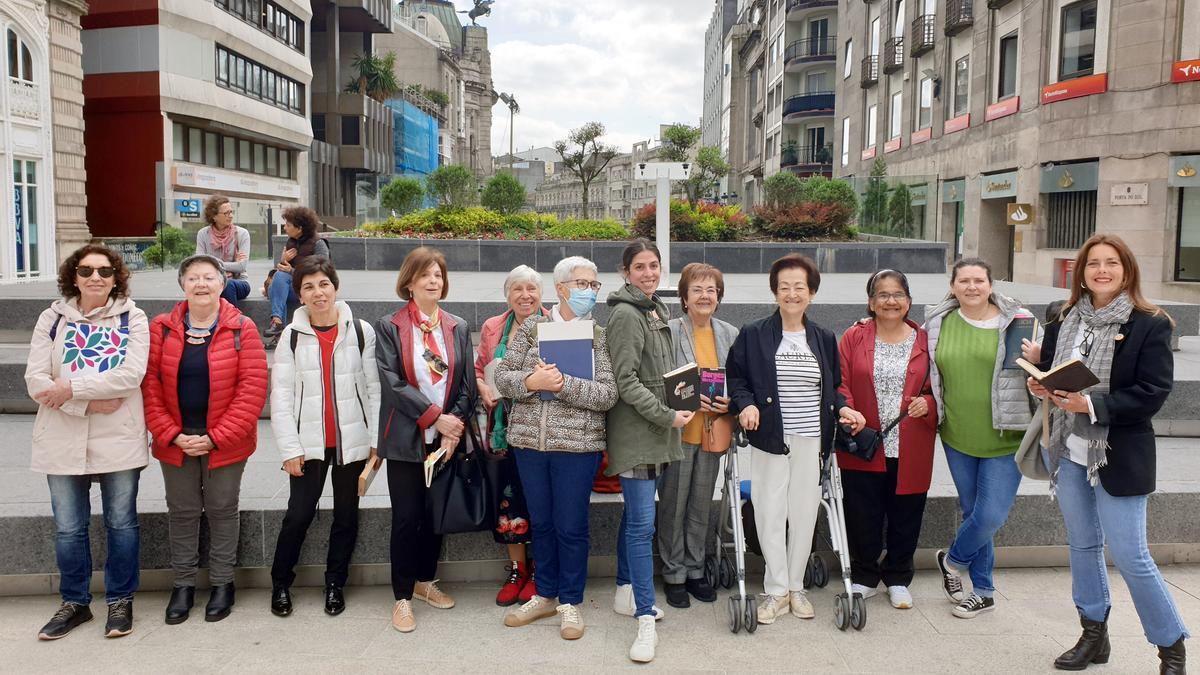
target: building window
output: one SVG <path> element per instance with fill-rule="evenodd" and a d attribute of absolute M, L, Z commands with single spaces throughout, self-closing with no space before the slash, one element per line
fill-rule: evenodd
<path fill-rule="evenodd" d="M 183 125 L 178 123 L 173 123 L 173 159 L 179 161 L 186 161 L 187 157 L 185 153 L 185 133 Z"/>
<path fill-rule="evenodd" d="M 251 172 L 266 175 L 290 178 L 292 174 L 292 152 L 275 146 L 253 143 L 248 140 L 187 126 L 180 123 L 173 123 L 173 158 L 177 161 L 183 161 L 236 171 Z"/>
<path fill-rule="evenodd" d="M 902 132 L 901 126 L 902 124 L 902 92 L 898 91 L 892 94 L 890 106 L 889 133 L 889 139 L 894 139 L 900 137 Z"/>
<path fill-rule="evenodd" d="M 925 77 L 920 80 L 919 85 L 917 125 L 917 129 L 924 129 L 932 126 L 932 110 L 933 88 L 932 78 Z"/>
<path fill-rule="evenodd" d="M 10 28 L 7 32 L 8 56 L 8 72 L 10 78 L 32 83 L 34 79 L 32 55 L 29 49 Z"/>
<path fill-rule="evenodd" d="M 847 39 L 845 45 L 843 79 L 848 79 L 852 73 L 853 45 L 852 39 Z"/>
<path fill-rule="evenodd" d="M 964 56 L 956 61 L 954 67 L 953 117 L 958 117 L 968 112 L 969 98 L 969 56 Z"/>
<path fill-rule="evenodd" d="M 841 138 L 841 166 L 848 166 L 849 162 L 850 117 L 848 117 L 843 118 Z"/>
<path fill-rule="evenodd" d="M 1016 95 L 1018 58 L 1018 34 L 1015 32 L 1001 38 L 999 45 L 998 79 L 997 100 L 1005 99 Z"/>
<path fill-rule="evenodd" d="M 16 248 L 16 270 L 18 276 L 27 276 L 38 273 L 39 267 L 39 231 L 37 172 L 37 161 L 13 159 L 13 175 Z"/>
<path fill-rule="evenodd" d="M 873 104 L 867 109 L 866 126 L 866 136 L 864 142 L 864 147 L 870 147 L 876 143 L 877 133 L 877 105 Z"/>
<path fill-rule="evenodd" d="M 1176 279 L 1184 281 L 1200 281 L 1200 188 L 1196 187 L 1180 188 L 1179 229 L 1178 249 L 1176 259 Z"/>
<path fill-rule="evenodd" d="M 229 13 L 253 25 L 259 30 L 300 52 L 304 53 L 304 25 L 302 21 L 270 0 L 215 0 L 217 6 Z"/>
<path fill-rule="evenodd" d="M 1061 249 L 1078 249 L 1095 231 L 1097 200 L 1097 191 L 1055 192 L 1049 195 L 1048 226 L 1048 248 Z"/>
<path fill-rule="evenodd" d="M 262 101 L 270 105 L 298 114 L 303 115 L 303 85 L 221 46 L 216 47 L 217 69 L 217 85 Z"/>
<path fill-rule="evenodd" d="M 1085 0 L 1065 7 L 1062 11 L 1060 34 L 1060 56 L 1059 81 L 1092 75 L 1094 66 L 1097 8 L 1096 0 Z"/>

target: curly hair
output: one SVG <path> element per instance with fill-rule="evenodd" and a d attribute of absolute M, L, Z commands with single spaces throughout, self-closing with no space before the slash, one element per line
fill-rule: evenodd
<path fill-rule="evenodd" d="M 311 208 L 299 206 L 294 206 L 283 209 L 282 216 L 283 220 L 300 229 L 302 233 L 302 238 L 309 238 L 316 235 L 319 224 L 319 219 L 315 211 Z"/>
<path fill-rule="evenodd" d="M 114 284 L 110 297 L 122 298 L 128 296 L 130 272 L 119 254 L 106 246 L 98 244 L 87 244 L 75 251 L 61 263 L 58 272 L 58 289 L 63 298 L 79 298 L 81 294 L 76 282 L 77 269 L 81 260 L 91 254 L 98 254 L 106 256 L 114 270 Z"/>
<path fill-rule="evenodd" d="M 214 224 L 215 218 L 218 214 L 221 206 L 231 202 L 228 198 L 222 195 L 214 195 L 205 200 L 203 215 L 206 224 L 210 226 Z"/>

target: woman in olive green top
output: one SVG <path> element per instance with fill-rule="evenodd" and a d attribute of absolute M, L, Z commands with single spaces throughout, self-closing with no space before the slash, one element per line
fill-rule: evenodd
<path fill-rule="evenodd" d="M 638 617 L 639 633 L 630 650 L 630 659 L 640 662 L 652 661 L 657 643 L 655 622 L 662 614 L 654 604 L 652 544 L 654 535 L 656 480 L 668 463 L 683 459 L 679 429 L 687 424 L 694 413 L 673 411 L 665 405 L 663 374 L 675 368 L 668 309 L 655 293 L 660 279 L 660 255 L 656 246 L 643 238 L 631 242 L 623 251 L 621 271 L 627 283 L 608 297 L 607 304 L 612 308 L 606 332 L 608 349 L 618 390 L 618 403 L 608 411 L 608 475 L 619 475 L 625 504 L 618 536 L 617 590 L 614 605 L 615 612 Z"/>
<path fill-rule="evenodd" d="M 990 265 L 979 259 L 962 259 L 953 267 L 950 293 L 943 302 L 927 311 L 926 320 L 930 351 L 935 355 L 929 375 L 941 422 L 940 434 L 964 518 L 949 549 L 937 553 L 945 595 L 954 603 L 953 615 L 969 619 L 994 608 L 992 571 L 994 564 L 993 536 L 1005 522 L 1022 478 L 1012 457 L 1032 416 L 1022 369 L 1004 369 L 1004 334 L 1014 317 L 1027 312 L 1013 299 L 993 292 Z M 968 572 L 973 591 L 965 595 L 960 577 Z"/>

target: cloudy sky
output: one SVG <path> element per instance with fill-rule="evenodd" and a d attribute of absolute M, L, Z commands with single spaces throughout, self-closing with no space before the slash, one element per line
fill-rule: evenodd
<path fill-rule="evenodd" d="M 496 0 L 492 16 L 480 20 L 488 27 L 495 90 L 514 94 L 522 110 L 515 118 L 515 145 L 517 150 L 549 145 L 565 137 L 571 129 L 589 121 L 601 121 L 607 128 L 606 141 L 627 152 L 634 141 L 656 138 L 659 123 L 686 122 L 698 126 L 702 105 L 703 53 L 704 35 L 712 8 L 713 0 Z M 498 155 L 508 150 L 509 113 L 502 102 L 493 109 L 493 152 Z M 460 10 L 471 7 L 470 0 L 455 0 Z"/>

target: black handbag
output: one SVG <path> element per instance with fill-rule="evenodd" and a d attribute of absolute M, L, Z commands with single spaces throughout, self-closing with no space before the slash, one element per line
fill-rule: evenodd
<path fill-rule="evenodd" d="M 891 432 L 907 415 L 907 409 L 901 411 L 900 416 L 881 431 L 877 431 L 868 427 L 863 427 L 857 434 L 853 434 L 851 425 L 845 424 L 838 424 L 835 433 L 834 444 L 837 451 L 847 453 L 869 463 L 873 460 L 887 433 Z"/>
<path fill-rule="evenodd" d="M 438 534 L 450 534 L 490 530 L 495 525 L 498 505 L 497 490 L 500 462 L 491 458 L 482 441 L 478 426 L 472 418 L 466 425 L 465 432 L 454 453 L 445 466 L 433 479 L 427 491 L 427 502 L 433 531 Z"/>

